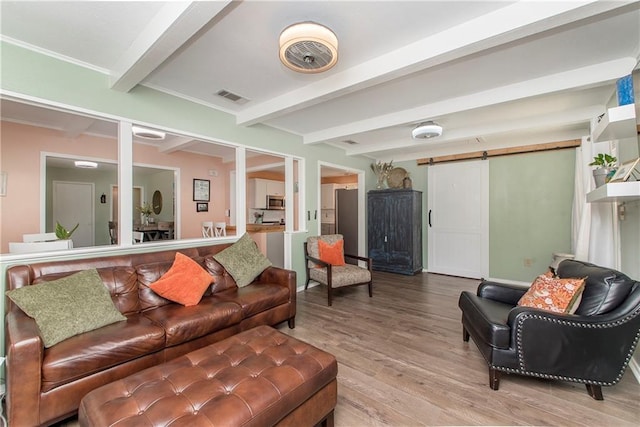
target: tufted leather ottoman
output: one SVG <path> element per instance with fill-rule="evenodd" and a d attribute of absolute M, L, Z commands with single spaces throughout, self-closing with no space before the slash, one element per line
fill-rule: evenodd
<path fill-rule="evenodd" d="M 170 361 L 93 390 L 82 399 L 79 410 L 79 422 L 81 426 L 185 426 L 292 426 L 333 425 L 333 412 L 337 399 L 337 362 L 332 355 L 266 326 L 259 326 Z"/>

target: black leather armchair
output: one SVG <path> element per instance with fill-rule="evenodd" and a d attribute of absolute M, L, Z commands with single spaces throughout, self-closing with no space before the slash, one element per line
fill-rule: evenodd
<path fill-rule="evenodd" d="M 485 281 L 481 282 L 476 293 L 462 292 L 459 299 L 459 306 L 462 311 L 463 338 L 466 342 L 471 337 L 486 360 L 489 368 L 489 386 L 496 391 L 499 387 L 500 373 L 504 372 L 543 378 L 584 383 L 590 395 L 597 400 L 603 400 L 601 386 L 612 386 L 620 380 L 631 358 L 640 337 L 640 283 L 615 270 L 575 260 L 563 260 L 556 271 L 560 278 L 587 277 L 580 304 L 575 314 L 562 314 L 526 307 L 518 307 L 517 302 L 528 288 Z"/>

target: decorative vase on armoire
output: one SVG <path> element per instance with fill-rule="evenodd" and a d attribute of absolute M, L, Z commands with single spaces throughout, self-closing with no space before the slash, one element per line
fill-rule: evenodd
<path fill-rule="evenodd" d="M 376 270 L 412 275 L 422 270 L 422 192 L 409 189 L 385 189 L 368 191 L 368 240 L 369 256 L 372 260 L 372 268 Z"/>

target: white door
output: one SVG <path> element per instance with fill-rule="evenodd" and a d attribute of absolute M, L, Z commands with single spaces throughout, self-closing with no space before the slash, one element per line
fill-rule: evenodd
<path fill-rule="evenodd" d="M 54 230 L 57 222 L 70 231 L 76 224 L 80 224 L 71 237 L 74 248 L 94 246 L 95 242 L 94 207 L 94 183 L 53 181 L 53 201 L 52 224 Z"/>
<path fill-rule="evenodd" d="M 473 278 L 488 278 L 489 268 L 488 256 L 489 248 L 488 236 L 489 226 L 488 215 L 489 189 L 489 162 L 479 161 L 457 162 L 439 165 L 428 166 L 428 272 Z"/>

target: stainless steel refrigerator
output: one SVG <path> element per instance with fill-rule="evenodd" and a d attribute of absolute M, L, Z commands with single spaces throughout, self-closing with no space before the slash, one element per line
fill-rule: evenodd
<path fill-rule="evenodd" d="M 344 252 L 348 254 L 358 255 L 358 189 L 337 189 L 335 196 L 335 218 L 336 234 L 343 234 L 344 242 Z M 346 261 L 352 263 L 356 263 L 356 261 L 347 259 Z"/>

